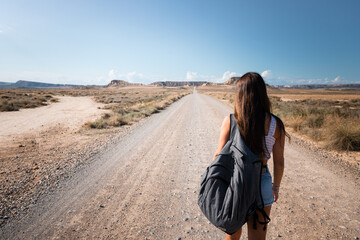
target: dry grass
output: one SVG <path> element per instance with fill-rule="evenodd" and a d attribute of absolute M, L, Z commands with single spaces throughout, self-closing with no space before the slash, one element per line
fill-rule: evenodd
<path fill-rule="evenodd" d="M 115 127 L 130 124 L 152 114 L 157 113 L 161 110 L 165 108 L 172 103 L 176 101 L 188 93 L 184 92 L 180 93 L 174 92 L 169 91 L 160 95 L 156 95 L 150 98 L 146 98 L 145 96 L 134 102 L 131 100 L 132 104 L 122 102 L 126 106 L 122 106 L 121 101 L 119 104 L 115 104 L 111 105 L 112 114 L 105 114 L 99 119 L 93 122 L 88 122 L 86 125 L 92 128 L 104 128 Z"/>
<path fill-rule="evenodd" d="M 35 91 L 13 90 L 0 90 L 0 112 L 9 111 L 17 111 L 23 108 L 34 108 L 39 106 L 43 106 L 48 104 L 51 102 L 55 102 L 59 100 L 43 91 Z"/>
<path fill-rule="evenodd" d="M 205 86 L 197 87 L 197 92 L 202 94 L 206 94 L 214 97 L 220 100 L 226 101 L 227 102 L 232 105 L 234 102 L 234 100 L 235 86 L 229 85 L 222 85 L 224 86 L 219 85 L 217 86 Z"/>
<path fill-rule="evenodd" d="M 352 151 L 360 151 L 360 100 L 356 99 L 349 101 L 314 100 L 300 100 L 283 102 L 279 97 L 271 97 L 272 104 L 274 113 L 283 119 L 286 125 L 292 127 L 294 131 L 296 131 L 311 138 L 316 141 L 321 142 L 323 146 L 330 149 Z"/>
<path fill-rule="evenodd" d="M 360 151 L 360 91 L 352 90 L 310 90 L 288 89 L 284 90 L 269 88 L 268 91 L 272 105 L 273 112 L 283 120 L 285 125 L 291 128 L 295 131 L 310 138 L 319 143 L 325 148 L 343 151 Z M 209 87 L 203 89 L 199 88 L 198 92 L 210 95 L 233 104 L 233 100 L 235 88 L 228 87 L 224 88 L 218 86 L 216 89 Z"/>
<path fill-rule="evenodd" d="M 112 113 L 103 115 L 101 118 L 93 122 L 89 122 L 85 125 L 91 128 L 104 128 L 117 127 L 135 122 L 142 118 L 158 112 L 185 95 L 191 92 L 191 88 L 170 88 L 147 86 L 143 86 L 141 87 L 132 87 L 103 89 L 101 92 L 97 92 L 93 95 L 96 101 L 107 104 L 105 108 L 112 110 Z M 82 94 L 81 90 L 78 94 Z"/>
<path fill-rule="evenodd" d="M 339 150 L 356 151 L 360 151 L 360 134 L 359 121 L 357 122 L 348 121 L 344 123 L 340 123 L 336 124 L 336 122 L 335 122 L 328 127 L 329 131 L 325 134 L 327 134 L 328 139 L 327 143 L 329 148 Z"/>

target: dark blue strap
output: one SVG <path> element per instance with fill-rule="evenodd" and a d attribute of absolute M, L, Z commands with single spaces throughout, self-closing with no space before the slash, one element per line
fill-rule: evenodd
<path fill-rule="evenodd" d="M 230 114 L 230 135 L 229 139 L 232 140 L 234 139 L 238 126 L 236 120 L 234 116 L 234 114 Z"/>

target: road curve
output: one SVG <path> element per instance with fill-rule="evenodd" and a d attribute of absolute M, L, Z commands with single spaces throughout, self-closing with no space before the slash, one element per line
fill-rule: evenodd
<path fill-rule="evenodd" d="M 228 105 L 211 97 L 199 94 L 195 93 L 185 97 L 173 104 L 165 110 L 148 118 L 145 122 L 132 130 L 88 166 L 80 171 L 53 193 L 45 197 L 34 206 L 25 217 L 18 221 L 10 222 L 0 230 L 1 239 L 162 239 L 223 239 L 224 234 L 212 226 L 201 213 L 197 205 L 197 199 L 200 176 L 211 161 L 217 144 L 221 122 L 232 110 Z M 285 153 L 286 168 L 279 201 L 273 208 L 272 221 L 268 233 L 269 239 L 323 239 L 354 238 L 359 237 L 359 180 L 358 176 L 344 176 L 346 172 L 337 173 L 329 164 L 323 164 L 324 159 L 294 143 L 287 145 Z"/>

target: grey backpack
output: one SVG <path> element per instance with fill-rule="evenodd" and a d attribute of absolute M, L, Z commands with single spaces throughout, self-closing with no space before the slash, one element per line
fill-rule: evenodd
<path fill-rule="evenodd" d="M 248 220 L 251 215 L 255 213 L 253 226 L 256 230 L 256 221 L 264 225 L 264 231 L 270 219 L 265 213 L 263 200 L 261 194 L 261 176 L 262 162 L 246 145 L 235 120 L 233 113 L 230 116 L 230 138 L 221 151 L 202 176 L 201 184 L 198 199 L 198 204 L 204 214 L 211 223 L 223 231 L 229 234 L 233 234 L 243 226 Z M 255 210 L 260 210 L 266 222 L 259 222 Z"/>

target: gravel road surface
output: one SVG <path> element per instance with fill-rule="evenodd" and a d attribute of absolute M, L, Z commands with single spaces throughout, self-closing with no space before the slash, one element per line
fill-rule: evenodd
<path fill-rule="evenodd" d="M 216 149 L 221 124 L 224 117 L 232 111 L 230 106 L 211 97 L 195 93 L 187 96 L 173 104 L 165 110 L 146 119 L 140 124 L 136 125 L 111 147 L 97 156 L 96 160 L 76 173 L 71 179 L 63 183 L 60 187 L 31 207 L 27 215 L 20 220 L 10 222 L 0 229 L 0 239 L 173 239 L 224 239 L 224 233 L 212 226 L 201 213 L 196 202 L 201 175 L 209 164 Z M 346 170 L 313 151 L 295 142 L 286 145 L 285 156 L 285 173 L 278 203 L 274 204 L 267 239 L 358 239 L 360 235 L 359 173 Z"/>

